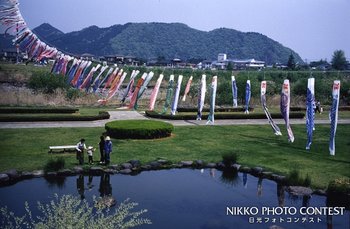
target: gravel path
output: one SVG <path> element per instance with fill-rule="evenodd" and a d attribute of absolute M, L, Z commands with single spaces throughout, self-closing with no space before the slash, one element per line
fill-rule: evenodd
<path fill-rule="evenodd" d="M 42 128 L 65 127 L 104 127 L 105 123 L 115 120 L 131 120 L 150 119 L 146 117 L 141 113 L 134 111 L 109 111 L 110 119 L 106 120 L 88 121 L 68 121 L 46 122 L 0 122 L 0 129 L 11 128 Z M 269 125 L 267 119 L 232 119 L 230 120 L 215 120 L 215 125 Z M 206 125 L 206 120 L 199 121 L 193 120 L 163 120 L 163 121 L 171 123 L 175 126 Z M 305 124 L 305 119 L 290 119 L 291 124 Z M 330 120 L 315 120 L 315 124 L 330 124 Z M 350 124 L 350 119 L 341 119 L 337 122 L 340 124 Z M 274 121 L 278 124 L 284 124 L 284 119 L 275 119 Z"/>

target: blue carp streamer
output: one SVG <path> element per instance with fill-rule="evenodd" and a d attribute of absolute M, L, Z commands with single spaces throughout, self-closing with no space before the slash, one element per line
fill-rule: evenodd
<path fill-rule="evenodd" d="M 251 97 L 251 87 L 250 80 L 247 80 L 246 86 L 245 101 L 245 113 L 248 114 L 249 114 L 249 105 Z"/>
<path fill-rule="evenodd" d="M 313 78 L 309 78 L 308 81 L 307 92 L 306 111 L 306 123 L 307 135 L 307 139 L 306 150 L 310 150 L 310 149 L 312 142 L 313 133 L 314 127 L 314 122 L 315 112 L 314 108 L 315 104 L 314 85 L 315 79 Z"/>

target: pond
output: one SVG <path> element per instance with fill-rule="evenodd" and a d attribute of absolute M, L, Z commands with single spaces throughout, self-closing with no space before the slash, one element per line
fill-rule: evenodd
<path fill-rule="evenodd" d="M 142 228 L 188 228 L 195 229 L 218 228 L 222 229 L 229 228 L 268 228 L 274 224 L 286 228 L 349 228 L 350 222 L 350 214 L 347 210 L 341 215 L 326 216 L 326 214 L 305 216 L 300 214 L 299 210 L 303 207 L 308 207 L 312 210 L 326 206 L 326 197 L 315 195 L 309 198 L 291 196 L 283 187 L 270 180 L 262 179 L 243 173 L 224 172 L 214 169 L 193 170 L 189 169 L 171 169 L 173 170 L 145 171 L 135 176 L 119 175 L 83 176 L 83 175 L 64 177 L 58 179 L 50 180 L 43 178 L 36 178 L 19 182 L 13 185 L 0 188 L 0 206 L 7 206 L 18 215 L 24 214 L 24 202 L 27 201 L 31 207 L 33 213 L 37 214 L 35 210 L 37 201 L 45 203 L 53 199 L 56 192 L 58 195 L 73 194 L 92 202 L 94 196 L 100 196 L 111 195 L 117 200 L 117 204 L 128 198 L 138 203 L 140 208 L 149 210 L 143 217 L 151 219 L 153 224 L 142 226 Z M 296 209 L 298 213 L 294 214 L 268 215 L 262 215 L 263 209 L 275 209 L 277 214 L 280 209 Z M 240 214 L 239 207 L 248 207 L 251 213 L 258 209 L 258 214 L 254 215 Z"/>

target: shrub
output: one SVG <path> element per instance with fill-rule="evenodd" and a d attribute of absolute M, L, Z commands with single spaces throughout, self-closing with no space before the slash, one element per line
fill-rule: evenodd
<path fill-rule="evenodd" d="M 266 115 L 262 113 L 251 113 L 247 114 L 239 113 L 228 113 L 226 114 L 222 113 L 218 113 L 220 114 L 215 114 L 215 119 L 266 119 Z M 173 116 L 169 114 L 160 114 L 154 111 L 146 111 L 146 115 L 149 117 L 161 119 L 178 120 L 196 120 L 197 116 L 197 115 L 193 113 L 183 114 L 178 114 L 174 116 Z M 306 113 L 300 112 L 292 112 L 289 117 L 292 119 L 294 118 L 299 119 L 304 118 L 305 114 Z M 272 112 L 271 117 L 275 119 L 279 119 L 283 118 L 281 114 L 279 113 L 273 113 Z M 208 118 L 208 114 L 204 114 L 203 116 L 202 114 L 202 120 L 204 120 Z"/>
<path fill-rule="evenodd" d="M 87 201 L 71 195 L 64 195 L 59 199 L 56 193 L 56 198 L 45 205 L 39 202 L 38 203 L 38 209 L 41 214 L 40 217 L 33 217 L 27 201 L 25 205 L 26 214 L 22 217 L 16 216 L 5 207 L 0 207 L 0 216 L 3 228 L 40 228 L 44 229 L 57 228 L 88 228 L 95 229 L 99 228 L 112 229 L 116 228 L 119 229 L 125 229 L 147 224 L 152 224 L 151 220 L 139 217 L 148 211 L 144 209 L 134 212 L 131 211 L 139 205 L 134 202 L 130 202 L 129 199 L 122 202 L 115 210 L 114 215 L 109 209 L 104 210 L 92 208 Z"/>
<path fill-rule="evenodd" d="M 227 153 L 222 155 L 223 162 L 227 168 L 233 164 L 237 163 L 239 156 L 240 155 L 235 152 L 230 152 L 232 153 Z"/>
<path fill-rule="evenodd" d="M 328 186 L 327 193 L 327 206 L 340 206 L 344 207 L 349 210 L 350 208 L 350 197 L 349 199 L 350 193 L 350 178 L 339 178 L 330 182 Z"/>
<path fill-rule="evenodd" d="M 58 171 L 64 168 L 65 164 L 65 159 L 61 157 L 59 157 L 55 159 L 51 159 L 45 164 L 44 169 L 44 171 L 47 172 Z"/>
<path fill-rule="evenodd" d="M 66 92 L 66 98 L 71 101 L 77 100 L 76 99 L 84 96 L 84 93 L 81 91 L 77 89 L 73 88 L 69 88 Z"/>
<path fill-rule="evenodd" d="M 109 119 L 110 116 L 108 112 L 104 111 L 100 111 L 98 115 L 85 115 L 83 116 L 71 114 L 71 115 L 67 114 L 47 115 L 35 115 L 29 114 L 17 116 L 10 115 L 6 116 L 0 116 L 0 122 L 18 122 L 39 121 L 93 121 L 98 120 Z"/>
<path fill-rule="evenodd" d="M 302 186 L 309 187 L 311 184 L 311 177 L 307 174 L 305 178 L 304 178 L 300 175 L 300 171 L 296 169 L 292 169 L 287 176 L 287 184 L 291 186 Z"/>
<path fill-rule="evenodd" d="M 0 107 L 0 113 L 4 114 L 15 113 L 33 113 L 31 114 L 38 113 L 74 113 L 80 110 L 76 108 L 63 107 L 59 108 L 55 107 Z"/>
<path fill-rule="evenodd" d="M 172 124 L 166 123 L 161 121 L 147 120 L 123 120 L 121 121 L 114 121 L 106 123 L 105 126 L 107 133 L 110 137 L 120 139 L 150 139 L 166 137 L 170 136 L 174 128 Z"/>
<path fill-rule="evenodd" d="M 65 90 L 69 88 L 66 77 L 60 75 L 50 74 L 43 72 L 39 72 L 37 73 L 33 74 L 28 83 L 28 87 L 35 91 L 36 92 L 41 92 L 45 94 L 50 94 L 54 93 L 57 89 L 61 89 Z"/>

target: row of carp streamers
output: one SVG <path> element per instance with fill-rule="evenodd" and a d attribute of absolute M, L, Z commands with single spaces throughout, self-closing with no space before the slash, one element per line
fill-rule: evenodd
<path fill-rule="evenodd" d="M 66 75 L 70 84 L 76 88 L 90 92 L 99 93 L 104 92 L 105 97 L 98 101 L 103 104 L 108 102 L 118 91 L 125 79 L 127 74 L 122 69 L 98 65 L 93 67 L 91 61 L 81 60 L 63 53 L 55 48 L 48 45 L 37 37 L 27 26 L 20 12 L 18 0 L 1 0 L 0 9 L 0 18 L 1 24 L 7 27 L 5 33 L 17 34 L 13 42 L 28 53 L 28 58 L 40 61 L 44 59 L 56 59 L 51 71 L 56 74 Z M 129 108 L 137 109 L 137 102 L 147 88 L 148 84 L 154 76 L 153 72 L 143 74 L 137 82 L 136 86 L 133 91 L 133 86 L 136 78 L 139 72 L 134 70 L 131 74 L 127 87 L 122 96 L 122 102 L 125 102 L 126 98 L 130 98 Z M 315 78 L 309 78 L 307 88 L 306 120 L 307 134 L 307 140 L 306 149 L 309 150 L 311 146 L 313 132 L 315 129 L 314 119 L 315 115 L 315 93 L 314 88 L 315 82 Z M 329 149 L 331 155 L 335 155 L 335 136 L 338 119 L 338 112 L 340 89 L 340 80 L 334 81 L 332 96 L 332 107 L 330 111 L 331 132 L 330 136 Z M 294 136 L 289 122 L 290 100 L 290 87 L 289 80 L 285 80 L 282 87 L 280 108 L 286 127 L 289 142 L 294 142 Z M 166 93 L 166 98 L 162 113 L 166 113 L 171 104 L 171 115 L 175 115 L 177 109 L 181 85 L 183 76 L 179 75 L 175 90 L 175 94 L 173 98 L 174 75 L 171 74 Z M 266 104 L 266 89 L 267 85 L 266 81 L 261 81 L 261 103 L 265 114 L 273 130 L 276 135 L 282 135 L 280 130 L 273 120 Z M 208 118 L 207 124 L 214 124 L 214 118 L 215 102 L 217 83 L 217 76 L 213 76 L 210 88 L 210 112 Z M 201 120 L 204 105 L 206 90 L 206 75 L 202 75 L 199 88 L 197 120 Z M 164 76 L 161 73 L 150 96 L 149 110 L 153 110 L 155 105 L 157 95 Z M 251 87 L 250 80 L 247 80 L 245 94 L 245 113 L 249 115 L 249 105 L 251 97 Z M 232 76 L 233 107 L 237 107 L 237 87 L 235 77 Z M 182 101 L 186 101 L 186 97 L 189 92 L 193 77 L 191 76 L 187 83 Z"/>

